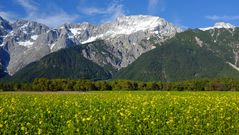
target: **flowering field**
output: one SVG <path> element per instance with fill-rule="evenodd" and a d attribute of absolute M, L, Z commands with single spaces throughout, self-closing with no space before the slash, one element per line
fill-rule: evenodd
<path fill-rule="evenodd" d="M 89 92 L 85 93 L 0 93 L 0 134 L 74 134 L 159 134 L 239 134 L 239 93 L 225 92 Z"/>

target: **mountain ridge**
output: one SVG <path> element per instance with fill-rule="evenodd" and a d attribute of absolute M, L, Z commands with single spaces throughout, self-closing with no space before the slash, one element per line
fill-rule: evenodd
<path fill-rule="evenodd" d="M 104 61 L 99 60 L 94 54 L 101 52 L 91 52 L 90 55 L 84 55 L 84 57 L 102 66 L 106 64 L 110 64 L 117 70 L 128 65 L 138 58 L 142 54 L 155 48 L 155 46 L 145 39 L 158 38 L 154 42 L 161 43 L 168 39 L 173 37 L 176 33 L 181 31 L 180 29 L 160 17 L 148 16 L 140 16 L 126 16 L 117 18 L 115 21 L 99 25 L 92 25 L 88 23 L 76 24 L 65 24 L 56 29 L 52 29 L 43 24 L 32 21 L 19 20 L 10 25 L 12 29 L 3 36 L 1 43 L 1 48 L 8 53 L 10 58 L 5 68 L 7 72 L 11 75 L 15 74 L 16 72 L 32 62 L 36 61 L 49 54 L 58 50 L 84 44 L 98 40 L 105 40 L 108 48 L 108 52 L 120 59 L 120 63 L 115 61 L 109 57 Z M 94 49 L 89 48 L 88 52 Z M 144 24 L 148 21 L 147 25 Z"/>
<path fill-rule="evenodd" d="M 219 29 L 223 28 L 228 29 L 234 29 L 237 27 L 229 23 L 222 22 L 218 22 L 216 23 L 215 24 L 215 25 L 211 27 L 201 28 L 199 28 L 200 30 L 205 31 L 213 29 Z"/>
<path fill-rule="evenodd" d="M 143 79 L 162 81 L 170 81 L 209 77 L 236 77 L 238 73 L 239 61 L 239 28 L 228 23 L 216 23 L 213 27 L 193 29 L 183 31 L 169 22 L 159 17 L 139 15 L 137 16 L 123 16 L 118 18 L 114 21 L 99 25 L 93 25 L 89 23 L 73 24 L 63 24 L 58 28 L 52 29 L 43 24 L 31 21 L 20 20 L 11 24 L 5 20 L 2 19 L 6 25 L 1 25 L 6 27 L 1 34 L 2 39 L 0 49 L 0 76 L 4 76 L 8 73 L 12 75 L 11 79 L 18 78 L 27 80 L 31 80 L 35 77 L 64 78 L 74 78 L 78 71 L 82 73 L 81 69 L 87 73 L 84 75 L 82 74 L 77 77 L 82 80 L 82 75 L 94 80 L 93 72 L 101 72 L 97 78 L 106 79 L 111 79 L 113 74 L 114 78 L 131 79 L 139 79 L 144 76 Z M 77 61 L 85 63 L 85 65 L 78 65 L 71 67 L 71 63 L 65 61 Z M 56 68 L 51 68 L 56 66 L 61 67 L 65 67 L 66 71 Z M 60 63 L 53 63 L 47 61 L 57 61 Z M 146 73 L 143 76 L 139 71 Z M 36 74 L 42 72 L 41 76 Z M 151 74 L 151 70 L 156 73 Z M 161 59 L 158 62 L 156 58 Z M 67 54 L 67 58 L 63 57 Z M 43 67 L 41 63 L 45 63 Z M 151 79 L 147 76 L 153 77 Z"/>
<path fill-rule="evenodd" d="M 91 61 L 82 56 L 82 49 L 86 48 L 84 47 L 86 46 L 74 46 L 74 47 L 63 49 L 45 56 L 40 60 L 29 64 L 25 67 L 12 76 L 9 76 L 5 77 L 3 81 L 12 82 L 30 82 L 34 81 L 35 78 L 40 78 L 59 79 L 63 78 L 74 79 L 84 79 L 96 81 L 97 80 L 106 80 L 111 78 L 112 74 L 110 70 L 105 67 L 102 67 Z"/>
<path fill-rule="evenodd" d="M 212 29 L 207 31 L 203 31 L 198 29 L 190 30 L 180 33 L 157 48 L 142 55 L 134 62 L 127 67 L 121 70 L 115 75 L 115 79 L 126 79 L 142 81 L 175 81 L 191 79 L 202 79 L 207 78 L 228 77 L 239 78 L 238 66 L 239 40 L 239 28 L 235 28 L 231 34 L 232 31 L 224 28 L 220 29 Z"/>

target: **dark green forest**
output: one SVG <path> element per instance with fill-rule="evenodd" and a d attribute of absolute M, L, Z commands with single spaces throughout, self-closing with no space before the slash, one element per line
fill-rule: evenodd
<path fill-rule="evenodd" d="M 35 80 L 31 83 L 0 83 L 0 91 L 83 91 L 81 92 L 88 91 L 143 91 L 239 91 L 239 80 L 233 79 L 218 79 L 210 80 L 206 79 L 202 80 L 191 80 L 187 81 L 169 82 L 145 82 L 125 80 L 98 81 L 82 80 L 76 80 L 56 79 L 52 79 L 40 78 Z"/>
<path fill-rule="evenodd" d="M 66 48 L 68 49 L 62 49 L 55 53 L 50 54 L 44 57 L 39 61 L 34 62 L 28 65 L 12 76 L 8 76 L 1 79 L 2 82 L 31 82 L 36 78 L 47 78 L 51 79 L 60 78 L 74 79 L 105 80 L 111 78 L 111 73 L 102 67 L 91 61 L 83 57 L 81 53 L 83 47 L 79 46 L 75 46 L 77 47 Z"/>
<path fill-rule="evenodd" d="M 182 33 L 177 34 L 175 37 L 165 42 L 162 46 L 158 46 L 157 48 L 146 53 L 141 55 L 138 59 L 127 67 L 122 69 L 114 75 L 114 79 L 122 79 L 142 81 L 179 81 L 197 79 L 203 79 L 226 78 L 239 78 L 239 72 L 230 66 L 227 62 L 235 63 L 234 57 L 232 51 L 236 47 L 231 45 L 238 44 L 238 38 L 234 37 L 230 34 L 228 30 L 221 29 L 213 32 L 215 32 L 214 35 L 223 35 L 223 37 L 218 38 L 216 43 L 214 42 L 216 37 L 211 37 L 211 31 L 206 32 L 202 31 L 195 29 L 197 30 L 188 30 Z M 204 45 L 203 43 L 200 47 L 195 37 L 203 41 Z M 238 33 L 238 29 L 237 31 L 234 33 Z"/>

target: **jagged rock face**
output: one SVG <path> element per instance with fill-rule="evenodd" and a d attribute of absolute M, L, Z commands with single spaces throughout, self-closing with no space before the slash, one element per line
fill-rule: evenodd
<path fill-rule="evenodd" d="M 28 64 L 36 60 L 38 60 L 48 53 L 46 53 L 46 49 L 42 49 L 43 47 L 36 48 L 35 44 L 39 36 L 40 35 L 48 31 L 49 29 L 48 27 L 42 24 L 36 23 L 38 22 L 22 21 L 17 21 L 10 26 L 12 26 L 12 30 L 8 33 L 4 39 L 2 47 L 8 52 L 10 58 L 6 68 L 7 68 L 8 73 L 11 75 Z"/>
<path fill-rule="evenodd" d="M 90 56 L 86 55 L 87 58 L 101 65 L 105 65 L 109 64 L 113 66 L 118 69 L 122 68 L 127 66 L 137 59 L 140 55 L 150 50 L 155 48 L 155 43 L 153 44 L 149 42 L 150 38 L 156 38 L 155 42 L 159 44 L 172 37 L 178 32 L 182 31 L 181 30 L 163 19 L 158 17 L 148 16 L 125 16 L 117 18 L 114 22 L 103 24 L 99 26 L 83 25 L 85 29 L 82 34 L 82 31 L 77 31 L 78 28 L 82 30 L 81 26 L 75 28 L 71 28 L 71 32 L 75 34 L 78 38 L 80 43 L 88 43 L 93 41 L 97 39 L 101 39 L 105 41 L 107 45 L 108 52 L 111 52 L 114 57 L 117 58 L 117 62 L 109 57 L 106 62 L 100 62 L 99 58 L 94 55 L 94 53 L 90 53 L 89 52 Z M 149 41 L 147 42 L 141 42 L 146 39 Z"/>
<path fill-rule="evenodd" d="M 12 28 L 9 22 L 1 17 L 0 18 L 0 29 L 4 31 L 9 30 L 13 29 Z"/>
<path fill-rule="evenodd" d="M 12 30 L 12 28 L 9 22 L 5 20 L 1 17 L 0 18 L 0 46 L 2 44 L 3 40 L 10 30 Z"/>
<path fill-rule="evenodd" d="M 88 23 L 76 24 L 65 24 L 57 29 L 50 29 L 46 26 L 37 22 L 25 21 L 18 21 L 10 25 L 8 29 L 5 28 L 5 36 L 2 43 L 1 48 L 9 54 L 9 60 L 5 65 L 8 72 L 11 75 L 30 63 L 38 60 L 52 52 L 57 51 L 63 48 L 89 43 L 99 39 L 104 41 L 103 48 L 104 46 L 104 52 L 101 51 L 101 47 L 97 47 L 87 44 L 87 47 L 83 51 L 84 56 L 88 59 L 93 61 L 102 66 L 112 65 L 116 70 L 127 66 L 138 58 L 142 54 L 150 50 L 155 48 L 155 43 L 159 44 L 172 37 L 181 30 L 170 23 L 161 18 L 152 16 L 144 16 L 141 15 L 137 16 L 125 16 L 117 18 L 115 21 L 100 25 L 92 25 Z M 152 43 L 151 39 L 156 39 Z"/>
<path fill-rule="evenodd" d="M 51 29 L 44 25 L 36 22 L 28 21 L 17 21 L 12 24 L 0 17 L 0 63 L 3 69 L 12 75 L 30 63 L 38 60 L 47 55 L 60 49 L 78 45 L 82 45 L 87 46 L 81 51 L 84 57 L 104 67 L 112 67 L 117 70 L 121 69 L 122 67 L 126 67 L 133 62 L 144 53 L 155 48 L 155 45 L 160 45 L 168 39 L 174 37 L 177 33 L 182 31 L 170 23 L 159 17 L 138 15 L 139 16 L 123 16 L 116 19 L 115 21 L 99 25 L 92 25 L 88 23 L 76 24 L 65 24 L 56 29 Z M 200 47 L 206 47 L 216 54 L 237 67 L 239 66 L 239 29 L 231 24 L 225 23 L 217 23 L 215 26 L 206 28 L 201 28 L 201 30 L 195 31 L 195 36 L 190 40 L 194 40 Z M 96 44 L 90 43 L 97 40 L 104 40 Z"/>
<path fill-rule="evenodd" d="M 8 33 L 8 32 L 12 30 L 12 28 L 9 22 L 5 20 L 1 17 L 0 18 L 0 77 L 4 75 L 2 74 L 6 74 L 4 73 L 6 70 L 6 66 L 8 65 L 9 57 L 8 53 L 2 48 L 3 44 L 3 41 L 6 36 Z"/>

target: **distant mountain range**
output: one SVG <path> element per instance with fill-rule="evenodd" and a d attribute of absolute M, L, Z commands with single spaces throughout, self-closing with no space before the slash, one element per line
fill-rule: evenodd
<path fill-rule="evenodd" d="M 239 78 L 239 65 L 238 61 L 239 45 L 239 28 L 227 23 L 217 23 L 212 27 L 195 29 L 191 29 L 184 31 L 172 24 L 159 17 L 138 15 L 139 16 L 123 16 L 118 18 L 114 21 L 109 23 L 98 25 L 92 25 L 88 23 L 76 24 L 65 24 L 56 29 L 52 29 L 42 24 L 36 22 L 20 20 L 13 23 L 12 24 L 0 17 L 0 76 L 6 81 L 22 81 L 27 82 L 39 77 L 54 78 L 87 79 L 94 80 L 123 79 L 127 79 L 145 81 L 171 81 L 206 78 L 230 77 Z"/>

